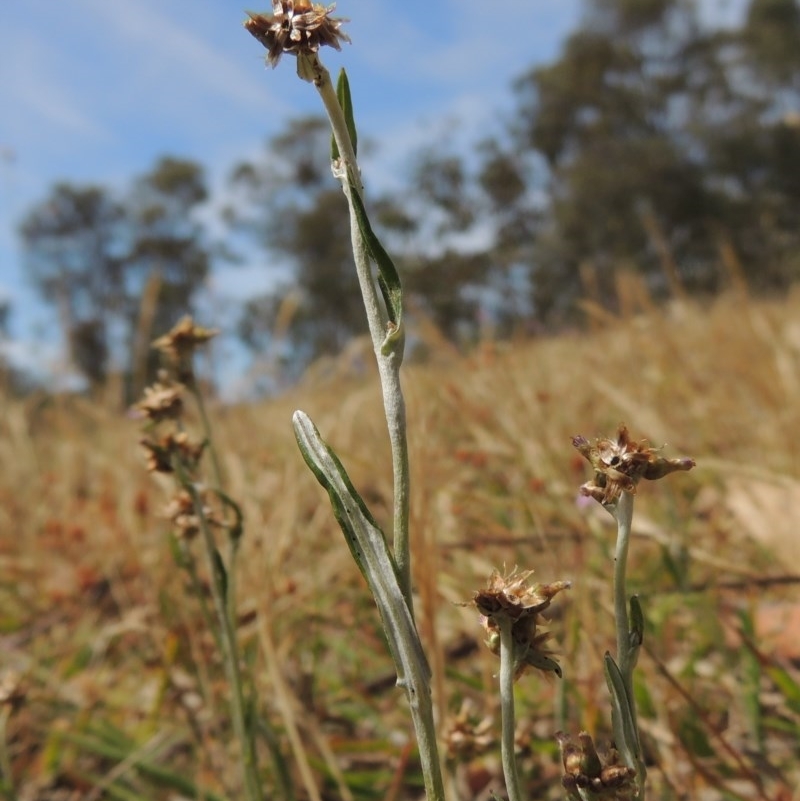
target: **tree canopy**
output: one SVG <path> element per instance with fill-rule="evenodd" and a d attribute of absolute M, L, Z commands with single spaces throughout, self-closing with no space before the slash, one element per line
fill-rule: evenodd
<path fill-rule="evenodd" d="M 796 0 L 749 0 L 738 27 L 716 28 L 701 18 L 699 4 L 690 0 L 585 0 L 582 20 L 551 64 L 533 66 L 513 83 L 513 108 L 499 123 L 499 133 L 463 154 L 438 139 L 419 151 L 409 163 L 402 192 L 367 198 L 378 229 L 401 267 L 411 320 L 426 317 L 454 342 L 471 342 L 487 327 L 495 334 L 551 328 L 571 319 L 585 293 L 613 306 L 620 270 L 638 273 L 654 297 L 718 291 L 734 280 L 758 292 L 781 291 L 800 276 L 800 11 Z M 101 381 L 115 358 L 129 373 L 142 358 L 137 332 L 164 328 L 192 306 L 217 254 L 195 213 L 208 198 L 201 166 L 178 158 L 166 158 L 119 194 L 101 186 L 59 185 L 25 217 L 20 229 L 31 279 L 58 314 L 75 365 L 91 381 Z M 232 170 L 224 218 L 234 239 L 274 277 L 268 292 L 245 303 L 238 332 L 247 347 L 276 355 L 290 378 L 317 356 L 338 351 L 365 328 L 349 248 L 349 226 L 344 199 L 330 172 L 327 124 L 311 116 L 294 120 L 268 141 L 261 156 Z"/>
<path fill-rule="evenodd" d="M 194 218 L 194 211 L 207 197 L 203 167 L 185 159 L 166 157 L 159 160 L 152 170 L 137 178 L 120 194 L 101 186 L 55 185 L 47 198 L 31 208 L 19 226 L 29 278 L 45 300 L 55 308 L 67 347 L 67 362 L 92 384 L 102 383 L 113 368 L 134 381 L 136 369 L 140 369 L 139 382 L 153 369 L 147 344 L 153 331 L 165 330 L 189 310 L 209 271 L 213 252 L 200 222 Z"/>

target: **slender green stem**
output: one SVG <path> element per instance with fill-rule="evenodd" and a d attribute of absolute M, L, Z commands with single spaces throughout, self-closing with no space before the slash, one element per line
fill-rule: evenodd
<path fill-rule="evenodd" d="M 507 791 L 509 801 L 522 801 L 515 752 L 515 715 L 513 690 L 514 682 L 514 649 L 511 620 L 506 617 L 497 617 L 500 628 L 500 674 L 501 724 L 501 756 Z"/>
<path fill-rule="evenodd" d="M 221 463 L 212 433 L 211 423 L 208 415 L 203 394 L 198 386 L 193 372 L 188 387 L 197 404 L 206 445 L 211 461 L 213 478 L 217 489 L 222 490 L 222 474 Z M 236 569 L 239 542 L 238 538 L 229 537 L 227 552 L 227 583 L 225 605 L 231 626 L 235 629 L 237 583 L 238 573 Z"/>
<path fill-rule="evenodd" d="M 178 544 L 182 551 L 183 564 L 190 578 L 192 592 L 198 599 L 203 619 L 206 625 L 211 632 L 217 647 L 221 649 L 220 633 L 214 624 L 213 616 L 209 607 L 199 574 L 194 556 L 189 546 L 184 540 Z"/>
<path fill-rule="evenodd" d="M 231 695 L 230 702 L 232 725 L 241 750 L 242 770 L 246 801 L 262 801 L 263 797 L 258 774 L 254 742 L 248 733 L 243 687 L 243 680 L 239 663 L 239 655 L 234 626 L 229 612 L 228 595 L 218 561 L 219 557 L 209 523 L 204 513 L 202 500 L 194 484 L 178 464 L 178 475 L 183 485 L 192 496 L 195 512 L 199 520 L 211 585 L 211 592 L 219 624 L 223 662 Z"/>
<path fill-rule="evenodd" d="M 627 562 L 632 525 L 634 502 L 633 494 L 622 491 L 614 512 L 618 528 L 615 555 L 614 578 L 614 603 L 617 643 L 617 662 L 628 697 L 636 738 L 636 760 L 637 782 L 639 789 L 638 801 L 645 801 L 646 789 L 646 768 L 643 758 L 638 726 L 633 684 L 633 673 L 635 649 L 631 642 L 631 634 L 628 610 L 628 597 L 626 585 Z"/>
<path fill-rule="evenodd" d="M 630 681 L 632 668 L 630 659 L 628 601 L 626 582 L 627 562 L 633 515 L 633 494 L 622 491 L 614 513 L 618 527 L 615 556 L 614 573 L 614 607 L 617 643 L 617 663 L 627 685 Z"/>
<path fill-rule="evenodd" d="M 382 532 L 369 513 L 335 454 L 321 438 L 318 431 L 309 417 L 299 410 L 294 413 L 293 422 L 299 447 L 308 465 L 326 489 L 353 556 L 368 584 L 381 616 L 388 646 L 397 670 L 398 683 L 406 692 L 417 740 L 427 801 L 444 801 L 444 791 L 441 766 L 439 759 L 430 683 L 430 669 L 413 619 L 400 587 L 394 561 Z"/>
<path fill-rule="evenodd" d="M 402 345 L 388 353 L 383 353 L 383 345 L 387 334 L 388 316 L 378 297 L 366 244 L 359 228 L 350 197 L 351 185 L 362 195 L 363 191 L 357 160 L 344 115 L 329 73 L 316 56 L 313 60 L 314 83 L 319 92 L 330 121 L 341 159 L 341 168 L 337 174 L 341 182 L 350 207 L 351 237 L 358 278 L 378 367 L 392 454 L 393 478 L 393 547 L 402 591 L 413 617 L 411 585 L 409 525 L 410 472 L 406 431 L 406 409 L 400 381 L 400 368 L 402 360 Z"/>

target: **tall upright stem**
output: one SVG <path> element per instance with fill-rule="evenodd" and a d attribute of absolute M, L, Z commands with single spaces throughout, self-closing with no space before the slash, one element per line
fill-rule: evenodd
<path fill-rule="evenodd" d="M 645 801 L 646 787 L 646 767 L 644 762 L 639 734 L 633 683 L 634 656 L 637 648 L 631 641 L 631 633 L 628 611 L 628 597 L 626 585 L 626 574 L 628 553 L 632 526 L 634 499 L 631 493 L 622 491 L 614 512 L 618 529 L 615 554 L 614 577 L 614 603 L 617 644 L 617 662 L 626 690 L 636 741 L 636 762 L 637 782 L 639 789 L 638 801 Z"/>
<path fill-rule="evenodd" d="M 239 651 L 234 627 L 229 610 L 229 598 L 218 560 L 220 559 L 208 521 L 203 509 L 203 503 L 194 484 L 184 470 L 179 466 L 178 474 L 182 484 L 192 497 L 196 514 L 200 522 L 200 530 L 209 573 L 211 592 L 219 624 L 219 640 L 222 650 L 222 659 L 231 695 L 230 704 L 232 726 L 241 751 L 240 755 L 244 788 L 244 796 L 247 801 L 262 801 L 263 797 L 260 783 L 254 742 L 248 731 L 243 685 L 243 679 L 239 662 Z"/>
<path fill-rule="evenodd" d="M 385 353 L 383 346 L 386 338 L 389 319 L 386 311 L 379 301 L 366 244 L 359 228 L 350 193 L 353 186 L 360 196 L 363 192 L 357 160 L 344 115 L 329 73 L 315 55 L 311 60 L 315 86 L 319 92 L 332 126 L 333 133 L 340 155 L 341 167 L 338 173 L 350 208 L 351 238 L 359 284 L 364 302 L 369 329 L 378 367 L 392 455 L 393 477 L 393 547 L 402 591 L 413 617 L 410 556 L 409 525 L 410 473 L 406 430 L 406 409 L 400 381 L 400 368 L 402 361 L 402 343 Z"/>
<path fill-rule="evenodd" d="M 614 605 L 617 645 L 617 663 L 627 684 L 630 680 L 632 671 L 630 656 L 628 602 L 626 583 L 627 562 L 633 515 L 633 494 L 622 491 L 614 513 L 618 528 L 615 555 L 614 572 Z"/>
<path fill-rule="evenodd" d="M 501 758 L 509 801 L 522 801 L 515 754 L 515 715 L 513 689 L 514 681 L 514 648 L 512 632 L 512 621 L 507 617 L 498 615 L 497 619 L 500 629 L 500 666 L 501 732 Z"/>

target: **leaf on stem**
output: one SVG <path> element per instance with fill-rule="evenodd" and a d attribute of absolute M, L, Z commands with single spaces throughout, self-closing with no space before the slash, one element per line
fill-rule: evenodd
<path fill-rule="evenodd" d="M 349 190 L 358 226 L 368 251 L 378 268 L 378 282 L 386 307 L 390 323 L 390 327 L 381 349 L 384 355 L 388 354 L 394 344 L 402 338 L 402 288 L 399 274 L 393 262 L 371 227 L 364 204 L 356 187 L 350 180 Z"/>
<path fill-rule="evenodd" d="M 221 591 L 221 597 L 226 600 L 228 596 L 228 578 L 227 571 L 220 553 L 215 547 L 212 553 L 213 567 L 216 581 Z"/>
<path fill-rule="evenodd" d="M 398 672 L 398 683 L 406 684 L 406 677 L 412 675 L 429 679 L 430 671 L 412 617 L 400 587 L 397 566 L 381 530 L 353 485 L 338 457 L 322 438 L 310 418 L 301 411 L 296 411 L 293 416 L 294 431 L 303 458 L 322 486 L 327 490 L 335 516 L 344 534 L 352 555 L 368 584 L 380 613 L 390 650 Z"/>
<path fill-rule="evenodd" d="M 630 698 L 621 671 L 610 654 L 606 653 L 604 662 L 606 679 L 612 701 L 612 723 L 616 746 L 620 752 L 626 765 L 635 768 L 638 763 L 639 746 L 637 733 L 632 711 Z"/>
<path fill-rule="evenodd" d="M 244 517 L 240 506 L 234 499 L 225 492 L 219 489 L 211 490 L 225 507 L 233 512 L 234 518 L 234 522 L 227 525 L 228 533 L 231 540 L 234 544 L 238 544 L 244 532 Z"/>
<path fill-rule="evenodd" d="M 354 116 L 354 112 L 348 77 L 343 67 L 339 74 L 336 91 L 338 100 L 343 113 L 353 149 L 353 153 L 357 155 L 357 143 L 358 139 Z M 336 162 L 340 157 L 338 146 L 336 142 L 335 136 L 331 135 L 331 161 Z"/>
<path fill-rule="evenodd" d="M 638 656 L 644 637 L 644 627 L 645 625 L 643 611 L 637 595 L 630 597 L 630 614 L 629 647 L 628 663 L 632 671 L 638 660 Z"/>

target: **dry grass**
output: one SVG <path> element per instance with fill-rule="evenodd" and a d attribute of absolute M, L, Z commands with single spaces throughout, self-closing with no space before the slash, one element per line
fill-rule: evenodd
<path fill-rule="evenodd" d="M 800 495 L 800 292 L 776 303 L 758 303 L 727 296 L 708 308 L 686 303 L 624 319 L 597 319 L 594 332 L 512 345 L 487 344 L 467 360 L 442 350 L 406 372 L 412 466 L 412 529 L 418 621 L 430 651 L 438 709 L 443 722 L 469 697 L 480 714 L 496 715 L 495 659 L 481 647 L 474 612 L 460 606 L 496 566 L 534 567 L 542 580 L 571 579 L 575 585 L 551 626 L 566 678 L 556 685 L 529 675 L 519 684 L 521 769 L 531 797 L 559 799 L 559 769 L 552 734 L 559 728 L 608 735 L 607 697 L 602 672 L 602 653 L 613 645 L 610 580 L 613 521 L 602 509 L 577 503 L 577 486 L 589 477 L 569 438 L 612 433 L 623 419 L 633 432 L 697 460 L 696 471 L 641 488 L 634 525 L 630 586 L 642 595 L 648 624 L 638 683 L 654 798 L 791 798 L 800 781 L 800 656 L 796 575 Z M 140 464 L 137 424 L 74 398 L 7 403 L 0 426 L 0 661 L 21 674 L 23 696 L 8 715 L 5 737 L 19 799 L 235 797 L 236 780 L 219 658 L 172 555 L 160 510 L 166 496 Z M 256 405 L 212 410 L 229 491 L 243 506 L 247 522 L 240 631 L 264 713 L 275 727 L 300 799 L 314 794 L 297 773 L 298 756 L 324 798 L 416 797 L 419 785 L 405 703 L 395 688 L 376 615 L 323 494 L 297 453 L 289 422 L 293 408 L 304 408 L 336 450 L 380 522 L 389 518 L 391 482 L 379 391 L 370 371 L 365 376 L 310 381 L 287 397 Z M 502 787 L 495 749 L 460 764 L 454 772 L 464 798 Z M 274 769 L 265 756 L 265 783 L 274 787 Z"/>

